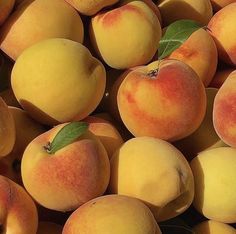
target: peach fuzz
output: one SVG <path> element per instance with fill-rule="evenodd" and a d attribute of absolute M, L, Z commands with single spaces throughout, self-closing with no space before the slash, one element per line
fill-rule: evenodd
<path fill-rule="evenodd" d="M 0 38 L 0 48 L 10 57 L 15 61 L 19 56 L 25 49 L 38 42 L 45 39 L 52 38 L 64 38 L 73 40 L 82 43 L 84 34 L 83 24 L 80 16 L 76 10 L 64 1 L 58 0 L 30 0 L 24 2 L 18 6 L 12 15 L 10 16 L 1 29 Z"/>
<path fill-rule="evenodd" d="M 101 142 L 104 146 L 107 152 L 109 158 L 111 158 L 113 154 L 124 142 L 120 134 L 113 124 L 112 123 L 101 118 L 92 116 L 88 116 L 88 117 L 83 120 L 83 121 L 88 123 L 89 125 L 89 131 L 91 131 L 94 135 L 98 137 Z"/>
<path fill-rule="evenodd" d="M 65 224 L 62 234 L 103 234 L 107 233 L 118 234 L 124 233 L 131 234 L 161 234 L 159 227 L 154 218 L 151 212 L 146 205 L 137 199 L 126 196 L 116 195 L 106 195 L 92 200 L 78 208 L 76 211 L 74 211 Z"/>
<path fill-rule="evenodd" d="M 131 2 L 116 8 L 109 10 L 103 11 L 92 17 L 90 27 L 90 38 L 95 49 L 99 55 L 110 67 L 118 69 L 124 69 L 148 63 L 152 59 L 158 48 L 161 35 L 161 27 L 157 16 L 147 4 L 141 1 L 131 1 Z M 127 35 L 133 35 L 131 37 Z"/>
<path fill-rule="evenodd" d="M 195 234 L 234 234 L 236 233 L 236 229 L 231 226 L 227 224 L 211 220 L 206 220 L 208 221 L 204 221 L 198 224 L 193 227 L 193 230 Z"/>
<path fill-rule="evenodd" d="M 215 98 L 213 109 L 213 121 L 214 127 L 218 135 L 222 140 L 224 142 L 228 145 L 235 147 L 236 145 L 236 112 L 235 108 L 236 98 L 236 71 L 235 71 L 231 73 L 230 74 L 227 79 L 221 87 L 218 92 Z"/>
<path fill-rule="evenodd" d="M 167 58 L 180 60 L 190 66 L 198 75 L 206 87 L 208 86 L 212 79 L 216 71 L 218 60 L 217 48 L 213 39 L 207 31 L 203 29 L 199 29 L 192 34 L 180 47 L 173 52 L 172 51 L 171 55 Z"/>
<path fill-rule="evenodd" d="M 216 221 L 226 223 L 236 223 L 236 202 L 235 204 L 236 196 L 235 178 L 236 174 L 236 149 L 229 147 L 219 147 L 212 149 L 206 150 L 202 152 L 190 162 L 190 164 L 194 177 L 195 191 L 193 205 L 198 212 L 207 218 Z"/>
<path fill-rule="evenodd" d="M 135 136 L 150 136 L 159 138 L 170 141 L 175 141 L 183 138 L 194 132 L 200 125 L 204 117 L 206 109 L 206 95 L 203 83 L 201 81 L 195 72 L 187 65 L 181 61 L 168 59 L 160 62 L 156 61 L 148 65 L 128 73 L 119 87 L 117 97 L 118 108 L 122 121 L 130 132 Z"/>
<path fill-rule="evenodd" d="M 194 20 L 202 24 L 202 25 L 206 25 L 209 21 L 211 18 L 213 14 L 212 6 L 210 0 L 160 0 L 156 3 L 161 13 L 162 18 L 163 22 L 163 25 L 166 26 L 172 23 L 177 20 L 184 19 L 189 19 Z"/>
<path fill-rule="evenodd" d="M 95 110 L 101 100 L 105 90 L 106 80 L 106 72 L 104 66 L 99 60 L 92 56 L 89 50 L 80 43 L 71 40 L 60 38 L 54 38 L 45 40 L 35 44 L 23 52 L 14 65 L 11 76 L 11 83 L 13 91 L 18 101 L 31 117 L 43 124 L 50 125 L 72 121 L 73 119 L 80 120 L 86 117 Z"/>
<path fill-rule="evenodd" d="M 15 0 L 1 0 L 0 5 L 0 25 L 4 24 L 3 23 L 7 18 L 10 14 L 14 6 L 15 2 Z"/>
<path fill-rule="evenodd" d="M 87 131 L 75 141 L 54 153 L 55 154 L 49 154 L 44 147 L 53 140 L 56 134 L 64 125 L 61 124 L 42 134 L 37 137 L 29 144 L 24 152 L 22 159 L 21 168 L 23 184 L 31 196 L 41 205 L 49 209 L 60 211 L 69 211 L 74 210 L 84 203 L 94 198 L 102 195 L 105 191 L 109 182 L 110 168 L 109 160 L 105 148 L 101 143 L 91 132 Z"/>
<path fill-rule="evenodd" d="M 55 223 L 49 222 L 39 222 L 37 233 L 38 234 L 61 234 L 62 232 L 63 227 L 62 226 Z"/>
<path fill-rule="evenodd" d="M 236 2 L 236 0 L 211 0 L 212 6 L 213 6 L 213 10 L 216 12 L 223 8 L 224 7 L 232 3 Z"/>
<path fill-rule="evenodd" d="M 216 13 L 214 15 L 211 19 L 208 25 L 208 27 L 215 41 L 218 51 L 219 55 L 219 59 L 226 63 L 230 65 L 236 65 L 236 33 L 235 22 L 236 6 L 236 2 L 228 5 Z"/>
<path fill-rule="evenodd" d="M 120 0 L 66 0 L 66 2 L 68 2 L 70 4 L 77 10 L 82 14 L 90 16 L 94 15 L 102 9 L 102 8 L 110 6 L 118 2 Z"/>
<path fill-rule="evenodd" d="M 177 216 L 185 211 L 189 207 L 192 202 L 194 194 L 194 184 L 192 172 L 187 161 L 181 152 L 168 142 L 152 137 L 137 137 L 127 141 L 116 151 L 111 160 L 111 174 L 108 192 L 134 197 L 140 199 L 150 208 L 158 222 L 170 219 Z"/>
<path fill-rule="evenodd" d="M 22 187 L 9 179 L 5 177 L 0 175 L 0 216 L 1 224 L 0 222 L 1 233 L 30 234 L 36 234 L 38 223 L 38 217 L 37 210 L 35 204 L 32 199 Z"/>
<path fill-rule="evenodd" d="M 222 69 L 219 69 L 215 74 L 210 84 L 209 83 L 209 87 L 214 87 L 219 89 L 223 84 L 228 77 L 231 73 L 232 72 L 236 69 L 233 68 L 226 68 Z"/>
<path fill-rule="evenodd" d="M 207 102 L 207 108 L 205 116 L 201 124 L 197 130 L 187 137 L 176 142 L 174 142 L 174 144 L 184 155 L 188 160 L 190 160 L 195 157 L 199 153 L 204 150 L 212 148 L 214 148 L 222 146 L 226 146 L 226 145 L 219 137 L 215 131 L 213 124 L 212 116 L 214 99 L 218 91 L 218 89 L 214 88 L 206 88 Z"/>
<path fill-rule="evenodd" d="M 11 152 L 14 146 L 16 137 L 16 131 L 15 126 L 14 119 L 8 107 L 2 98 L 0 96 L 0 142 L 1 140 L 0 149 L 0 158 L 4 156 L 5 156 Z"/>

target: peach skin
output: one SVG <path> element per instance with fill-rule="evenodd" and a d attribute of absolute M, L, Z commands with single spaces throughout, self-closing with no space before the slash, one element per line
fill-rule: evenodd
<path fill-rule="evenodd" d="M 223 8 L 224 7 L 232 3 L 236 2 L 236 0 L 211 0 L 211 1 L 213 8 L 214 12 L 216 12 Z"/>
<path fill-rule="evenodd" d="M 236 66 L 236 29 L 235 24 L 236 6 L 236 2 L 230 4 L 226 6 L 216 13 L 214 15 L 211 19 L 208 25 L 208 27 L 215 41 L 218 51 L 219 55 L 219 59 L 226 63 L 230 65 Z"/>

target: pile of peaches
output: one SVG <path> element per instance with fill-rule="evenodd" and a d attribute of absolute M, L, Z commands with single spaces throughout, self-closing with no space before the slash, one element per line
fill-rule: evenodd
<path fill-rule="evenodd" d="M 236 216 L 236 28 L 236 0 L 0 0 L 0 230 L 1 234 L 189 234 L 235 234 Z M 188 35 L 188 27 L 192 25 L 200 25 Z"/>

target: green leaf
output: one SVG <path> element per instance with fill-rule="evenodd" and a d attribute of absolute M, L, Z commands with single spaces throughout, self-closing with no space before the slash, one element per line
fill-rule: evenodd
<path fill-rule="evenodd" d="M 53 140 L 52 143 L 48 143 L 50 144 L 44 147 L 46 148 L 48 153 L 53 154 L 57 151 L 63 148 L 73 142 L 79 137 L 84 134 L 87 130 L 88 128 L 88 124 L 84 122 L 71 122 L 63 127 L 56 135 Z"/>
<path fill-rule="evenodd" d="M 178 20 L 168 26 L 166 31 L 164 35 L 159 42 L 158 57 L 159 60 L 164 58 L 168 56 L 169 55 L 180 46 L 188 39 L 191 34 L 202 27 L 198 22 L 191 20 Z"/>

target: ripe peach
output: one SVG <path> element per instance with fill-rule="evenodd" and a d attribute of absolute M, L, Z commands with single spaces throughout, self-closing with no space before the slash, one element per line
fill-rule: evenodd
<path fill-rule="evenodd" d="M 111 158 L 113 154 L 123 143 L 124 142 L 120 134 L 113 124 L 112 123 L 101 118 L 92 116 L 88 116 L 88 117 L 83 120 L 83 121 L 88 123 L 89 125 L 89 129 L 94 135 L 98 137 L 101 142 L 104 146 L 108 154 L 108 157 Z"/>
<path fill-rule="evenodd" d="M 150 136 L 159 138 L 170 141 L 174 141 L 186 137 L 195 131 L 201 123 L 204 117 L 206 109 L 206 95 L 203 83 L 191 67 L 180 61 L 171 59 L 169 60 L 164 60 L 160 62 L 156 61 L 148 65 L 128 73 L 119 87 L 117 97 L 118 109 L 123 122 L 129 131 L 135 136 Z"/>
<path fill-rule="evenodd" d="M 137 198 L 141 200 L 147 204 L 153 213 L 157 221 L 163 221 L 174 217 L 182 213 L 189 207 L 192 202 L 194 193 L 194 185 L 192 173 L 187 161 L 184 157 L 181 152 L 177 150 L 174 146 L 167 142 L 153 137 L 137 137 L 127 141 L 116 151 L 111 160 L 111 172 L 110 183 L 108 189 L 109 193 L 116 193 L 121 195 L 125 195 Z"/>
<path fill-rule="evenodd" d="M 184 19 L 189 19 L 197 21 L 202 24 L 205 25 L 208 23 L 211 18 L 213 14 L 212 6 L 210 0 L 160 0 L 156 3 L 161 13 L 162 18 L 163 22 L 163 25 L 166 26 L 172 23 L 177 20 Z"/>
<path fill-rule="evenodd" d="M 228 5 L 216 13 L 214 15 L 211 19 L 208 25 L 208 27 L 215 41 L 218 51 L 219 55 L 219 59 L 230 65 L 236 65 L 236 29 L 234 25 L 235 20 L 236 8 L 236 2 Z"/>
<path fill-rule="evenodd" d="M 60 211 L 69 211 L 74 210 L 84 203 L 94 198 L 102 195 L 105 191 L 109 182 L 110 170 L 109 160 L 105 148 L 101 143 L 92 133 L 88 131 L 78 138 L 72 143 L 59 150 L 53 154 L 48 153 L 45 148 L 50 141 L 51 143 L 55 136 L 64 125 L 61 124 L 42 134 L 37 137 L 29 144 L 24 152 L 22 159 L 21 168 L 23 184 L 31 196 L 41 205 L 49 209 Z"/>
<path fill-rule="evenodd" d="M 194 226 L 193 230 L 195 234 L 235 234 L 236 232 L 236 230 L 231 226 L 227 224 L 211 220 L 207 220 L 207 221 L 202 222 Z"/>
<path fill-rule="evenodd" d="M 75 119 L 80 120 L 88 116 L 97 106 L 102 98 L 105 89 L 106 77 L 106 72 L 102 63 L 90 54 L 88 49 L 81 44 L 67 39 L 55 38 L 42 41 L 25 50 L 16 62 L 13 68 L 11 78 L 12 88 L 18 101 L 25 110 L 34 118 L 39 122 L 50 125 L 66 122 Z"/>
<path fill-rule="evenodd" d="M 84 32 L 82 20 L 76 10 L 64 1 L 58 0 L 30 0 L 24 2 L 18 6 L 14 12 L 4 24 L 1 29 L 0 38 L 0 48 L 10 57 L 15 61 L 23 51 L 27 48 L 39 41 L 50 38 L 64 38 L 73 40 L 82 43 L 83 41 L 83 36 Z"/>
<path fill-rule="evenodd" d="M 101 9 L 105 7 L 110 6 L 118 2 L 120 0 L 66 0 L 66 2 L 68 2 L 70 4 L 77 10 L 82 14 L 90 16 L 95 14 L 101 10 Z"/>
<path fill-rule="evenodd" d="M 123 69 L 145 64 L 151 60 L 158 48 L 161 35 L 161 27 L 157 16 L 149 6 L 142 1 L 132 1 L 126 4 L 110 10 L 103 11 L 92 17 L 90 27 L 90 38 L 95 49 L 101 58 L 111 67 L 118 69 Z"/>
<path fill-rule="evenodd" d="M 204 215 L 206 218 L 225 223 L 236 223 L 236 202 L 235 204 L 236 196 L 235 178 L 236 174 L 236 149 L 229 147 L 219 147 L 212 149 L 206 150 L 202 152 L 196 157 L 192 160 L 190 164 L 194 177 L 195 191 L 193 204 L 197 211 Z"/>
<path fill-rule="evenodd" d="M 207 100 L 207 110 L 204 118 L 201 124 L 197 130 L 187 137 L 176 142 L 174 142 L 174 144 L 184 155 L 188 160 L 190 160 L 202 151 L 210 148 L 214 148 L 222 146 L 226 146 L 226 145 L 219 137 L 216 133 L 213 125 L 212 116 L 214 99 L 218 91 L 218 89 L 212 88 L 206 88 Z"/>
<path fill-rule="evenodd" d="M 37 210 L 35 204 L 32 199 L 21 186 L 15 183 L 9 179 L 5 177 L 0 175 L 0 217 L 1 221 L 0 225 L 1 233 L 30 234 L 36 234 L 38 223 L 38 219 Z"/>
<path fill-rule="evenodd" d="M 125 234 L 162 234 L 151 212 L 146 205 L 137 199 L 126 196 L 116 195 L 107 195 L 105 196 L 99 197 L 88 202 L 80 207 L 75 211 L 74 211 L 65 224 L 62 234 L 103 234 L 107 233 L 118 234 L 124 233 Z"/>
<path fill-rule="evenodd" d="M 230 74 L 232 72 L 236 69 L 232 68 L 223 68 L 225 69 L 221 69 L 216 72 L 215 75 L 212 80 L 210 84 L 209 83 L 209 87 L 214 87 L 219 89 L 223 84 Z"/>
<path fill-rule="evenodd" d="M 16 135 L 14 120 L 12 115 L 8 107 L 1 97 L 0 98 L 0 142 L 1 140 L 0 149 L 0 158 L 4 156 L 5 156 L 11 152 L 13 148 L 15 143 Z"/>
<path fill-rule="evenodd" d="M 0 25 L 4 24 L 3 23 L 7 18 L 11 12 L 14 6 L 15 2 L 15 0 L 1 0 L 0 5 Z"/>
<path fill-rule="evenodd" d="M 236 145 L 236 112 L 235 108 L 236 94 L 236 71 L 235 71 L 231 73 L 230 74 L 219 90 L 215 98 L 213 109 L 213 121 L 214 127 L 219 137 L 228 145 L 235 147 Z"/>
<path fill-rule="evenodd" d="M 236 2 L 235 0 L 211 0 L 211 1 L 213 8 L 213 9 L 215 12 L 218 11 L 224 7 L 232 3 Z"/>
<path fill-rule="evenodd" d="M 175 59 L 182 61 L 188 65 L 193 68 L 193 69 L 198 75 L 206 87 L 208 86 L 214 75 L 216 71 L 218 59 L 217 49 L 213 39 L 207 31 L 203 29 L 199 29 L 192 34 L 184 43 L 171 54 L 168 58 Z"/>

